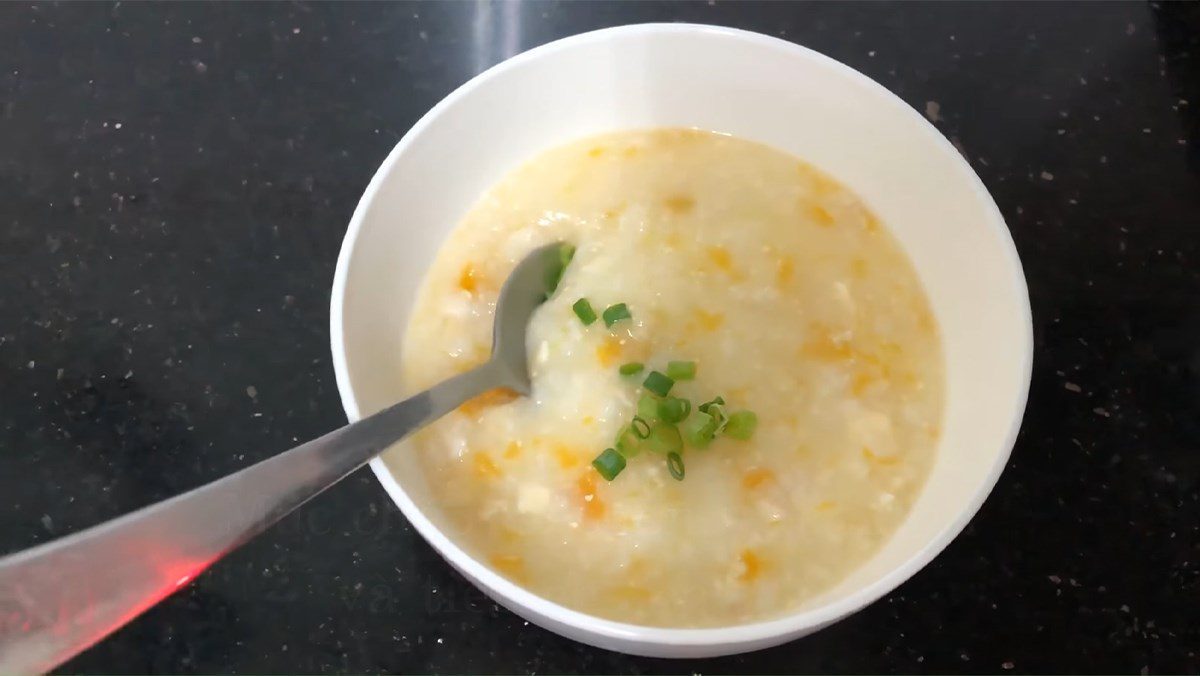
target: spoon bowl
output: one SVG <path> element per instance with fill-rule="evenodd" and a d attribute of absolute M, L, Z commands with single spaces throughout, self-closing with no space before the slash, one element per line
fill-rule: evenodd
<path fill-rule="evenodd" d="M 490 361 L 504 380 L 504 385 L 527 397 L 531 389 L 526 342 L 526 330 L 533 311 L 553 292 L 574 251 L 574 246 L 561 242 L 542 246 L 526 256 L 514 269 L 502 286 L 497 303 L 493 329 L 492 353 Z"/>

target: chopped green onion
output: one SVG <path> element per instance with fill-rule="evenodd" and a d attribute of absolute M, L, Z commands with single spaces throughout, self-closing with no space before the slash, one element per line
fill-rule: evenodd
<path fill-rule="evenodd" d="M 602 314 L 606 327 L 611 327 L 617 322 L 623 319 L 630 319 L 631 315 L 625 303 L 619 303 L 610 306 L 604 310 Z"/>
<path fill-rule="evenodd" d="M 681 451 L 683 447 L 683 441 L 678 429 L 675 425 L 664 423 L 656 423 L 651 429 L 648 437 L 645 441 L 646 448 L 654 452 L 662 454 Z"/>
<path fill-rule="evenodd" d="M 650 433 L 650 425 L 643 419 L 639 417 L 635 417 L 630 424 L 630 427 L 637 438 L 642 439 L 646 439 Z"/>
<path fill-rule="evenodd" d="M 725 401 L 722 397 L 718 396 L 712 400 L 703 404 L 698 407 L 699 410 L 711 416 L 715 422 L 714 434 L 720 434 L 723 430 L 728 421 L 724 408 Z"/>
<path fill-rule="evenodd" d="M 626 465 L 626 459 L 622 454 L 611 448 L 608 448 L 595 458 L 591 463 L 598 473 L 608 481 L 611 481 L 625 469 Z"/>
<path fill-rule="evenodd" d="M 666 397 L 674 384 L 674 380 L 667 376 L 657 371 L 651 371 L 644 381 L 643 385 L 645 389 L 661 397 Z"/>
<path fill-rule="evenodd" d="M 708 413 L 711 406 L 716 405 L 725 405 L 725 400 L 720 396 L 718 396 L 713 399 L 698 406 L 698 410 L 702 412 Z"/>
<path fill-rule="evenodd" d="M 642 451 L 639 439 L 630 426 L 626 425 L 620 431 L 615 442 L 615 446 L 617 451 L 626 458 L 631 458 L 637 456 Z"/>
<path fill-rule="evenodd" d="M 659 418 L 666 422 L 673 423 L 677 423 L 685 419 L 691 411 L 691 403 L 688 399 L 669 396 L 658 402 Z"/>
<path fill-rule="evenodd" d="M 757 415 L 751 411 L 739 411 L 730 415 L 723 432 L 727 436 L 741 440 L 748 440 L 754 433 L 758 423 Z"/>
<path fill-rule="evenodd" d="M 648 421 L 657 420 L 659 412 L 658 404 L 659 400 L 651 394 L 643 394 L 639 399 L 637 407 L 637 415 L 643 419 Z"/>
<path fill-rule="evenodd" d="M 692 361 L 671 361 L 667 363 L 666 374 L 676 381 L 693 380 L 696 373 L 696 362 Z"/>
<path fill-rule="evenodd" d="M 715 407 L 710 407 L 710 414 L 716 422 L 715 434 L 722 434 L 728 423 L 728 419 L 722 407 L 713 406 Z"/>
<path fill-rule="evenodd" d="M 597 316 L 590 303 L 586 298 L 581 298 L 572 305 L 573 311 L 580 320 L 585 326 L 590 325 L 596 321 Z"/>
<path fill-rule="evenodd" d="M 682 426 L 683 436 L 689 446 L 699 449 L 705 449 L 713 440 L 717 430 L 717 421 L 706 412 L 697 411 L 686 420 Z"/>
<path fill-rule="evenodd" d="M 631 362 L 620 365 L 619 372 L 622 375 L 631 375 L 639 373 L 644 369 L 644 365 L 640 362 Z"/>
<path fill-rule="evenodd" d="M 670 473 L 673 478 L 679 481 L 683 481 L 685 474 L 685 470 L 682 458 L 678 452 L 670 452 L 667 456 L 667 465 Z"/>
<path fill-rule="evenodd" d="M 543 269 L 543 279 L 545 290 L 545 298 L 550 298 L 557 288 L 565 271 L 575 252 L 575 248 L 572 244 L 563 243 L 556 247 L 553 247 L 546 252 Z"/>

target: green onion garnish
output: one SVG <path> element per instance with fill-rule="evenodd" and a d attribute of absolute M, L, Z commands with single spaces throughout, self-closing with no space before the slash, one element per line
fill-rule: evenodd
<path fill-rule="evenodd" d="M 670 452 L 667 456 L 667 465 L 670 473 L 673 478 L 679 481 L 683 481 L 685 474 L 685 470 L 682 458 L 678 452 Z"/>
<path fill-rule="evenodd" d="M 585 326 L 590 325 L 596 321 L 597 316 L 590 303 L 586 298 L 581 298 L 572 305 L 573 311 L 580 320 Z"/>
<path fill-rule="evenodd" d="M 666 374 L 675 381 L 693 380 L 696 373 L 696 362 L 692 361 L 671 361 L 667 363 Z"/>
<path fill-rule="evenodd" d="M 657 371 L 651 371 L 644 381 L 643 385 L 645 389 L 661 397 L 666 397 L 674 384 L 673 379 Z"/>
<path fill-rule="evenodd" d="M 620 431 L 615 442 L 615 447 L 618 452 L 626 458 L 631 458 L 637 456 L 641 451 L 641 447 L 639 439 L 630 426 L 626 425 Z"/>
<path fill-rule="evenodd" d="M 617 322 L 623 319 L 630 319 L 631 315 L 625 303 L 620 303 L 610 306 L 604 310 L 602 314 L 606 327 L 611 327 Z"/>
<path fill-rule="evenodd" d="M 712 400 L 703 404 L 698 407 L 699 410 L 708 414 L 714 419 L 715 423 L 714 434 L 720 434 L 726 425 L 728 420 L 724 408 L 725 401 L 722 397 L 718 396 Z"/>
<path fill-rule="evenodd" d="M 691 402 L 687 399 L 668 396 L 661 400 L 658 404 L 659 418 L 666 422 L 673 423 L 677 423 L 687 418 L 691 410 Z"/>
<path fill-rule="evenodd" d="M 650 424 L 640 417 L 635 417 L 630 424 L 630 427 L 635 435 L 639 439 L 646 439 L 650 433 Z"/>
<path fill-rule="evenodd" d="M 622 375 L 631 375 L 639 373 L 644 369 L 644 365 L 640 362 L 631 362 L 620 365 L 619 372 Z"/>
<path fill-rule="evenodd" d="M 544 263 L 543 279 L 545 290 L 545 296 L 548 300 L 557 288 L 567 266 L 570 262 L 575 252 L 575 247 L 570 244 L 564 243 L 550 249 L 546 253 L 547 258 Z"/>
<path fill-rule="evenodd" d="M 637 407 L 637 415 L 641 418 L 648 421 L 657 420 L 659 411 L 658 404 L 659 400 L 651 394 L 643 394 L 639 399 Z"/>
<path fill-rule="evenodd" d="M 716 423 L 714 434 L 722 434 L 728 422 L 728 418 L 725 414 L 723 407 L 714 406 L 710 408 L 709 414 L 713 417 Z"/>
<path fill-rule="evenodd" d="M 758 423 L 757 415 L 751 411 L 739 411 L 730 415 L 723 431 L 724 435 L 741 440 L 748 440 L 754 433 Z"/>
<path fill-rule="evenodd" d="M 706 412 L 697 411 L 688 418 L 682 425 L 683 436 L 689 446 L 698 449 L 705 449 L 713 440 L 717 430 L 717 421 Z"/>
<path fill-rule="evenodd" d="M 652 426 L 649 436 L 645 441 L 646 448 L 657 453 L 664 454 L 683 450 L 683 441 L 678 429 L 675 425 L 660 422 Z"/>
<path fill-rule="evenodd" d="M 720 396 L 718 396 L 713 399 L 698 406 L 698 410 L 702 412 L 708 413 L 711 406 L 716 405 L 722 406 L 725 404 L 725 400 Z"/>
<path fill-rule="evenodd" d="M 612 448 L 608 448 L 595 458 L 591 463 L 598 473 L 608 481 L 611 481 L 626 468 L 626 461 L 624 456 Z"/>

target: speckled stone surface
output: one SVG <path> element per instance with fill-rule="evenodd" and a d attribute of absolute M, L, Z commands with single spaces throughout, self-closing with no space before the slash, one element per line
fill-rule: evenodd
<path fill-rule="evenodd" d="M 1011 462 L 979 516 L 937 560 L 885 599 L 817 635 L 761 653 L 691 662 L 640 659 L 588 648 L 540 630 L 493 605 L 448 568 L 411 529 L 367 471 L 358 472 L 63 669 L 74 672 L 652 672 L 1181 672 L 1200 671 L 1200 6 L 1194 4 L 709 4 L 85 4 L 0 6 L 0 553 L 41 543 L 205 482 L 344 423 L 329 358 L 327 306 L 335 258 L 349 216 L 371 175 L 404 131 L 440 98 L 474 74 L 518 51 L 572 33 L 623 23 L 682 20 L 732 25 L 781 36 L 830 55 L 870 75 L 926 114 L 964 151 L 1007 217 L 1028 276 L 1036 330 L 1035 369 L 1028 413 Z"/>

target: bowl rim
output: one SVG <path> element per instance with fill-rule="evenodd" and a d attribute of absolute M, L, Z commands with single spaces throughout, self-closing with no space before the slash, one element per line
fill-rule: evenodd
<path fill-rule="evenodd" d="M 369 464 L 381 485 L 421 536 L 446 560 L 487 591 L 552 622 L 614 640 L 669 646 L 764 646 L 818 629 L 869 605 L 906 581 L 945 549 L 975 515 L 996 484 L 1011 455 L 1025 411 L 1032 375 L 1033 341 L 1032 315 L 1027 284 L 1015 244 L 995 201 L 968 162 L 940 132 L 918 112 L 885 87 L 847 65 L 807 47 L 760 33 L 730 27 L 689 23 L 644 23 L 605 28 L 565 37 L 524 51 L 491 67 L 459 86 L 425 113 L 399 141 L 374 174 L 353 213 L 337 259 L 330 302 L 330 340 L 337 388 L 349 421 L 356 421 L 363 415 L 350 381 L 343 331 L 343 311 L 351 256 L 368 211 L 389 173 L 408 148 L 442 112 L 470 95 L 481 83 L 524 64 L 579 46 L 631 35 L 696 34 L 751 43 L 759 47 L 815 61 L 876 92 L 900 113 L 916 120 L 933 145 L 956 160 L 979 200 L 1012 274 L 1013 293 L 1017 296 L 1022 323 L 1021 370 L 1023 377 L 1012 400 L 1013 414 L 1001 448 L 978 491 L 963 505 L 957 518 L 917 551 L 874 582 L 829 603 L 758 622 L 706 628 L 679 628 L 638 625 L 605 619 L 558 604 L 504 578 L 470 555 L 425 516 L 377 456 Z"/>

